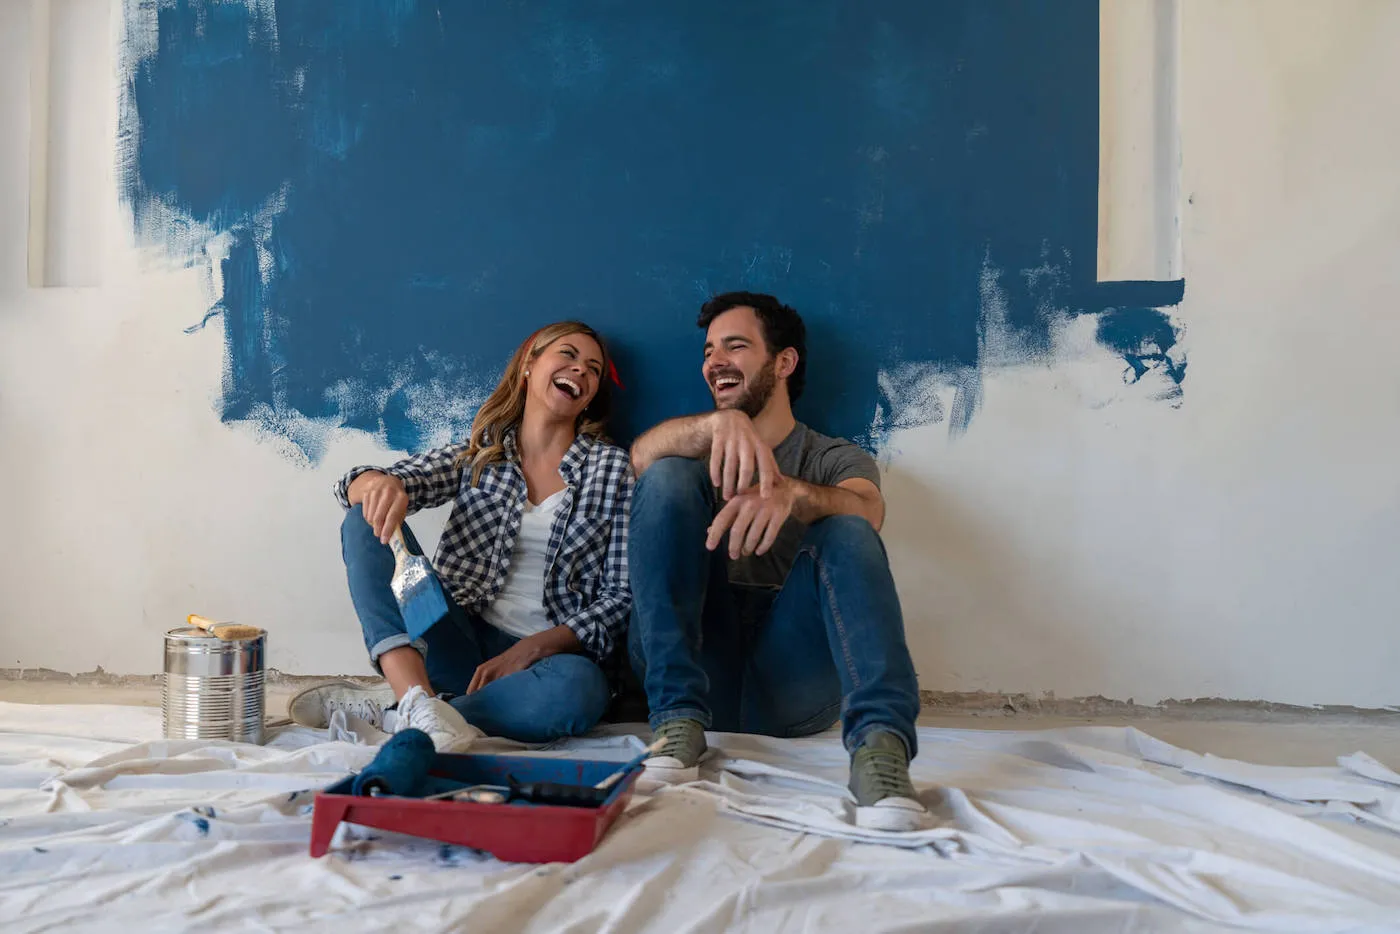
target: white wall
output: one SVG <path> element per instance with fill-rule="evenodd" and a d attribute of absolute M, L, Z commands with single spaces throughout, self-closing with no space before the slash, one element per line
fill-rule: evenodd
<path fill-rule="evenodd" d="M 1137 263 L 1144 278 L 1184 262 L 1190 366 L 1180 409 L 1150 399 L 1151 385 L 1123 388 L 1120 363 L 1092 344 L 1090 321 L 1065 327 L 1055 366 L 991 370 L 981 412 L 961 439 L 939 424 L 897 435 L 888 450 L 889 543 L 923 687 L 951 691 L 992 690 L 1155 700 L 1207 696 L 1370 706 L 1400 704 L 1394 673 L 1400 665 L 1400 376 L 1389 358 L 1400 337 L 1394 298 L 1400 285 L 1400 116 L 1393 104 L 1400 68 L 1388 53 L 1400 40 L 1400 5 L 1383 0 L 1182 0 L 1170 93 L 1182 157 L 1179 174 L 1154 157 L 1148 182 L 1117 166 L 1105 177 L 1107 242 L 1098 260 L 1107 277 Z M 148 673 L 160 670 L 161 632 L 194 610 L 269 627 L 272 666 L 296 673 L 367 671 L 340 571 L 331 480 L 345 464 L 390 457 L 360 435 L 337 439 L 319 468 L 298 467 L 273 443 L 216 420 L 222 338 L 215 325 L 192 337 L 180 333 L 210 303 L 209 285 L 200 269 L 169 269 L 133 250 L 108 169 L 105 202 L 94 206 L 100 287 L 32 290 L 25 284 L 31 114 L 25 95 L 0 94 L 0 489 L 6 493 L 0 553 L 0 666 Z M 0 3 L 0 87 L 27 87 L 30 6 Z M 1121 97 L 1159 103 L 1162 81 L 1115 71 L 1132 50 L 1115 46 L 1104 71 Z M 112 143 L 115 99 L 112 93 L 86 101 Z M 1161 44 L 1151 29 L 1105 28 L 1112 41 Z M 1164 132 L 1152 122 L 1105 117 L 1109 132 Z M 1161 211 L 1175 184 L 1184 203 L 1175 217 Z M 1133 111 L 1106 94 L 1105 107 Z"/>

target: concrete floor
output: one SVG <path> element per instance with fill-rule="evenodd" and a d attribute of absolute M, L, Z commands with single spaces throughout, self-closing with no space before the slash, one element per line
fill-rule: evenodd
<path fill-rule="evenodd" d="M 1215 712 L 1206 717 L 1177 715 L 1123 716 L 1072 716 L 993 710 L 982 712 L 926 712 L 920 719 L 921 726 L 956 729 L 1038 730 L 1070 726 L 1132 726 L 1174 745 L 1202 753 L 1272 765 L 1333 765 L 1337 756 L 1361 750 L 1393 768 L 1400 769 L 1400 715 L 1378 717 L 1336 713 L 1261 713 L 1244 711 L 1233 717 Z M 114 685 L 52 681 L 0 680 L 0 701 L 42 704 L 96 704 L 160 706 L 160 688 L 153 678 L 151 683 Z M 287 699 L 303 685 L 295 683 L 279 683 L 267 687 L 267 713 L 270 721 L 285 717 Z"/>

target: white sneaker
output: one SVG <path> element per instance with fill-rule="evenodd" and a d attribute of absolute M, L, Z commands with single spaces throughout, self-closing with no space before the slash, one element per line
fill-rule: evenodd
<path fill-rule="evenodd" d="M 382 729 L 392 734 L 410 728 L 421 730 L 429 736 L 438 752 L 459 752 L 484 735 L 482 731 L 470 725 L 457 710 L 445 701 L 427 693 L 422 687 L 414 686 L 405 693 L 394 710 L 386 711 L 382 721 Z"/>
<path fill-rule="evenodd" d="M 289 717 L 297 724 L 318 729 L 328 728 L 333 712 L 339 711 L 381 729 L 385 710 L 394 703 L 394 693 L 387 683 L 371 687 L 344 680 L 339 680 L 313 686 L 298 693 L 289 701 Z"/>

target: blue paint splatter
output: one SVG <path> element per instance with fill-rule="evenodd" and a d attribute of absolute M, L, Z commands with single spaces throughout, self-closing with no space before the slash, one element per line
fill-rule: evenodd
<path fill-rule="evenodd" d="M 46 848 L 35 846 L 34 845 L 33 849 L 35 853 L 45 854 L 49 852 Z"/>
<path fill-rule="evenodd" d="M 210 829 L 210 821 L 205 817 L 199 816 L 195 813 L 182 813 L 180 816 L 192 824 L 195 828 L 200 837 L 208 836 Z"/>
<path fill-rule="evenodd" d="M 988 344 L 980 283 L 986 263 L 1006 271 L 999 326 L 1026 360 L 1047 354 L 1056 317 L 1100 313 L 1102 339 L 1134 368 L 1169 364 L 1178 385 L 1185 366 L 1140 350 L 1160 336 L 1159 321 L 1122 310 L 1163 308 L 1180 301 L 1181 283 L 1097 283 L 1098 2 L 1029 4 L 1000 0 L 904 0 L 871 6 L 828 0 L 775 0 L 719 15 L 710 3 L 425 3 L 263 4 L 176 0 L 158 5 L 127 0 L 124 191 L 139 232 L 172 249 L 190 249 L 165 226 L 172 213 L 221 236 L 219 303 L 226 349 L 221 418 L 252 421 L 295 442 L 314 461 L 331 427 L 359 428 L 405 450 L 461 434 L 510 351 L 531 327 L 566 316 L 584 317 L 612 337 L 627 386 L 618 437 L 667 416 L 706 407 L 693 316 L 708 293 L 737 288 L 773 291 L 803 311 L 810 325 L 812 381 L 798 413 L 826 430 L 869 440 L 872 424 L 909 426 L 944 417 L 941 407 L 878 376 L 921 364 L 954 376 L 950 430 L 964 432 L 977 409 Z"/>
<path fill-rule="evenodd" d="M 1135 382 L 1151 369 L 1160 368 L 1178 387 L 1185 380 L 1186 364 L 1184 356 L 1174 352 L 1178 342 L 1179 332 L 1167 314 L 1156 308 L 1113 308 L 1101 313 L 1097 323 L 1097 338 L 1100 343 L 1121 355 L 1128 366 L 1128 379 Z"/>

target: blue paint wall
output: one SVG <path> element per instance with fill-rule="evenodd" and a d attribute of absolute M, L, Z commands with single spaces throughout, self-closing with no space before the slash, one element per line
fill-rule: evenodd
<path fill-rule="evenodd" d="M 869 3 L 799 0 L 723 5 L 699 1 L 279 3 L 275 23 L 261 21 L 243 4 L 183 0 L 158 11 L 159 51 L 131 64 L 125 192 L 141 230 L 158 203 L 231 235 L 221 305 L 227 344 L 223 418 L 257 420 L 319 456 L 319 436 L 294 414 L 375 432 L 396 448 L 419 449 L 442 418 L 423 403 L 490 387 L 511 350 L 535 325 L 580 316 L 612 338 L 628 390 L 619 435 L 706 404 L 694 316 L 706 295 L 735 288 L 773 291 L 802 311 L 811 328 L 811 381 L 799 413 L 824 429 L 869 441 L 876 410 L 903 425 L 942 417 L 929 402 L 881 394 L 876 372 L 899 363 L 933 363 L 961 376 L 955 428 L 976 410 L 984 272 L 997 269 L 1009 327 L 1030 356 L 1047 350 L 1052 317 L 1102 312 L 1097 333 L 1135 375 L 1159 364 L 1180 384 L 1185 365 L 1167 355 L 1177 331 L 1160 308 L 1180 300 L 1182 283 L 1096 283 L 1098 19 L 1097 0 L 893 0 Z M 461 435 L 470 413 L 447 416 Z"/>

